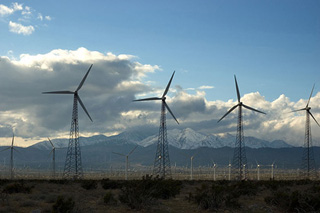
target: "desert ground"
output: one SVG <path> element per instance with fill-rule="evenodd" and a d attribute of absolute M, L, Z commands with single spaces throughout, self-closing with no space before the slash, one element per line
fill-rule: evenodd
<path fill-rule="evenodd" d="M 0 212 L 121 212 L 277 212 L 320 212 L 320 182 L 308 180 L 295 180 L 287 181 L 283 180 L 255 181 L 233 181 L 221 180 L 217 181 L 199 180 L 165 180 L 149 176 L 145 176 L 139 180 L 113 180 L 109 179 L 89 180 L 66 180 L 62 179 L 48 180 L 16 180 L 0 179 Z"/>

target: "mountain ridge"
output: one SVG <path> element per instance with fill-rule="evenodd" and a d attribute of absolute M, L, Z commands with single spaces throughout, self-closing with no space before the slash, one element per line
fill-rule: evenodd
<path fill-rule="evenodd" d="M 196 149 L 202 147 L 217 148 L 226 147 L 224 146 L 233 148 L 236 140 L 236 136 L 229 134 L 206 134 L 197 132 L 190 128 L 186 128 L 181 130 L 177 129 L 169 130 L 167 132 L 167 139 L 169 144 L 177 148 L 182 149 Z M 149 134 L 143 133 L 141 134 L 136 131 L 127 131 L 113 136 L 97 135 L 89 137 L 80 137 L 80 142 L 81 146 L 88 146 L 103 143 L 130 144 L 136 144 L 140 146 L 147 147 L 154 144 L 158 142 L 158 134 Z M 289 144 L 282 140 L 275 140 L 270 142 L 265 140 L 260 139 L 250 136 L 245 137 L 245 146 L 252 148 L 288 148 L 293 146 Z M 51 140 L 56 148 L 64 148 L 68 146 L 69 139 L 53 139 Z M 48 150 L 52 148 L 51 144 L 47 141 L 42 141 L 30 146 L 38 149 L 44 149 Z"/>

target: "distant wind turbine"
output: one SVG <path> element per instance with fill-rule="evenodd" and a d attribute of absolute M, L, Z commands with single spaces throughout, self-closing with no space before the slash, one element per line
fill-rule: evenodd
<path fill-rule="evenodd" d="M 257 167 L 257 179 L 259 182 L 260 178 L 260 167 L 261 165 L 257 162 L 259 161 L 256 161 Z"/>
<path fill-rule="evenodd" d="M 52 149 L 49 155 L 52 153 L 52 158 L 53 156 L 52 161 L 52 177 L 55 178 L 56 171 L 55 170 L 55 149 L 56 149 L 51 140 L 50 139 L 49 137 L 48 140 L 50 143 L 52 147 Z"/>
<path fill-rule="evenodd" d="M 136 146 L 126 155 L 119 153 L 115 152 L 111 152 L 118 155 L 126 157 L 125 158 L 125 180 L 128 180 L 128 173 L 129 161 L 129 157 L 135 150 L 138 146 L 138 145 Z"/>
<path fill-rule="evenodd" d="M 154 172 L 153 170 L 154 175 L 158 175 L 163 178 L 170 177 L 171 177 L 171 170 L 169 154 L 168 143 L 167 138 L 166 117 L 166 108 L 172 116 L 178 124 L 179 124 L 178 120 L 176 118 L 169 107 L 166 102 L 166 94 L 168 93 L 172 80 L 174 76 L 175 72 L 174 71 L 169 82 L 161 98 L 157 97 L 148 98 L 135 100 L 133 101 L 149 101 L 160 100 L 162 101 L 161 110 L 160 126 L 158 139 L 157 148 L 154 164 Z"/>
<path fill-rule="evenodd" d="M 217 164 L 213 162 L 213 173 L 214 177 L 213 175 L 213 180 L 216 181 L 216 170 Z"/>
<path fill-rule="evenodd" d="M 312 146 L 311 126 L 310 125 L 310 115 L 319 127 L 320 127 L 319 123 L 317 121 L 311 112 L 311 108 L 309 105 L 315 85 L 316 84 L 314 84 L 307 103 L 305 108 L 304 106 L 304 108 L 292 111 L 292 112 L 305 111 L 306 111 L 306 115 L 305 132 L 304 151 L 303 154 L 302 170 L 308 178 L 311 176 L 315 177 L 316 175 L 315 163 Z"/>
<path fill-rule="evenodd" d="M 243 132 L 242 113 L 242 107 L 259 113 L 265 114 L 267 114 L 263 112 L 250 107 L 241 102 L 240 97 L 241 99 L 240 94 L 237 82 L 236 76 L 234 76 L 236 88 L 238 103 L 230 109 L 229 110 L 226 114 L 221 117 L 218 121 L 219 122 L 235 109 L 238 108 L 238 116 L 237 131 L 235 147 L 233 161 L 233 166 L 234 172 L 238 175 L 236 175 L 240 181 L 241 180 L 246 177 L 247 170 L 245 169 L 245 165 L 247 162 L 245 150 L 244 136 Z"/>
<path fill-rule="evenodd" d="M 75 91 L 59 91 L 47 92 L 43 92 L 43 94 L 70 94 L 74 96 L 73 107 L 72 119 L 70 133 L 68 148 L 66 159 L 65 163 L 64 172 L 63 174 L 65 178 L 69 178 L 78 179 L 83 177 L 80 146 L 79 140 L 79 136 L 78 113 L 78 102 L 79 102 L 81 106 L 91 121 L 92 121 L 92 119 L 89 114 L 80 98 L 79 94 L 78 93 L 79 91 L 82 87 L 93 65 L 92 63 L 87 72 L 80 83 L 78 87 Z"/>
<path fill-rule="evenodd" d="M 12 142 L 11 146 L 7 148 L 2 150 L 3 151 L 5 151 L 9 149 L 11 150 L 10 161 L 10 176 L 12 180 L 14 177 L 14 158 L 13 154 L 15 150 L 16 151 L 18 152 L 18 150 L 14 148 L 14 135 L 13 133 Z"/>

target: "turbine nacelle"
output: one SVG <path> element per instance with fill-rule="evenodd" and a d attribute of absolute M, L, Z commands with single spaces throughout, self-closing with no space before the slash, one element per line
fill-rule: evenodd
<path fill-rule="evenodd" d="M 45 92 L 41 93 L 44 94 L 73 94 L 77 101 L 78 101 L 82 108 L 85 112 L 91 121 L 93 121 L 91 117 L 85 107 L 82 101 L 81 100 L 80 95 L 79 97 L 78 92 L 82 87 L 91 69 L 93 65 L 92 63 L 79 85 L 75 91 L 59 91 Z"/>
<path fill-rule="evenodd" d="M 306 107 L 301 109 L 291 111 L 293 112 L 304 111 L 304 109 L 307 113 L 308 116 L 309 114 L 320 128 L 320 125 L 317 121 L 313 115 L 310 110 L 311 110 L 311 107 L 309 106 L 310 100 L 312 96 L 315 85 L 316 84 L 314 84 L 308 100 Z"/>
<path fill-rule="evenodd" d="M 249 109 L 249 110 L 257 112 L 263 114 L 267 114 L 263 112 L 248 106 L 244 104 L 241 101 L 240 93 L 237 81 L 236 76 L 234 76 L 236 88 L 237 97 L 238 101 L 238 104 L 234 106 L 230 109 L 229 110 L 226 114 L 221 117 L 218 121 L 219 122 L 230 113 L 236 108 L 239 107 L 243 107 Z"/>
<path fill-rule="evenodd" d="M 148 98 L 133 100 L 134 101 L 148 101 L 161 100 L 164 105 L 164 106 L 169 112 L 178 124 L 180 123 L 178 121 L 169 107 L 166 102 L 166 95 L 168 92 L 173 78 L 175 73 L 175 71 L 174 71 L 165 90 L 161 98 L 157 97 Z"/>

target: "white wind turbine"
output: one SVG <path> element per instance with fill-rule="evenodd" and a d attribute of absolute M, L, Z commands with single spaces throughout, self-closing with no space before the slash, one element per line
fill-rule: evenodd
<path fill-rule="evenodd" d="M 217 164 L 213 162 L 213 176 L 214 174 L 213 178 L 215 182 L 216 180 L 216 170 Z"/>
<path fill-rule="evenodd" d="M 121 154 L 122 153 L 113 152 L 111 153 L 116 154 L 122 156 L 126 157 L 125 158 L 125 180 L 128 180 L 128 173 L 129 161 L 129 157 L 135 150 L 138 146 L 137 144 L 127 155 Z"/>
<path fill-rule="evenodd" d="M 18 150 L 14 148 L 14 135 L 13 133 L 12 142 L 11 146 L 7 148 L 2 150 L 3 151 L 10 149 L 11 153 L 10 158 L 10 176 L 12 180 L 14 177 L 14 158 L 13 154 L 15 150 L 16 151 L 18 152 Z"/>
<path fill-rule="evenodd" d="M 231 171 L 232 165 L 229 160 L 228 169 L 228 179 L 230 182 L 231 178 Z"/>
<path fill-rule="evenodd" d="M 256 160 L 257 168 L 257 179 L 259 182 L 260 178 L 260 166 L 261 166 Z"/>
<path fill-rule="evenodd" d="M 190 180 L 193 180 L 193 160 L 196 155 L 195 153 L 194 155 L 190 157 L 191 164 L 190 173 Z"/>
<path fill-rule="evenodd" d="M 54 179 L 56 174 L 55 165 L 55 149 L 56 149 L 51 140 L 50 139 L 49 137 L 48 140 L 50 143 L 52 147 L 52 149 L 49 155 L 52 153 L 52 157 L 53 155 L 52 160 L 52 176 Z"/>

